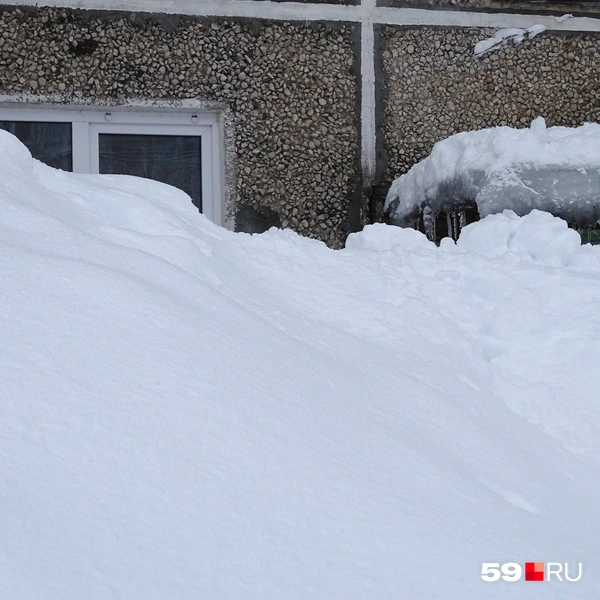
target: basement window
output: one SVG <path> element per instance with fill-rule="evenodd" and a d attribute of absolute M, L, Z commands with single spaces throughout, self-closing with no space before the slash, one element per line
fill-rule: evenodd
<path fill-rule="evenodd" d="M 119 174 L 139 176 L 169 184 L 186 192 L 200 211 L 217 224 L 222 224 L 222 167 L 221 132 L 219 114 L 212 112 L 199 112 L 192 109 L 139 109 L 113 108 L 109 111 L 89 108 L 69 108 L 45 106 L 18 106 L 4 104 L 0 106 L 0 128 L 11 132 L 26 145 L 34 157 L 54 168 L 80 173 Z"/>
<path fill-rule="evenodd" d="M 575 229 L 580 235 L 582 239 L 582 244 L 600 245 L 600 225 L 596 224 L 592 226 L 580 227 L 575 224 L 569 224 L 569 226 Z"/>
<path fill-rule="evenodd" d="M 19 138 L 30 151 L 34 158 L 38 159 L 55 168 L 67 171 L 72 171 L 72 124 L 67 122 L 0 121 L 0 129 L 4 129 Z"/>

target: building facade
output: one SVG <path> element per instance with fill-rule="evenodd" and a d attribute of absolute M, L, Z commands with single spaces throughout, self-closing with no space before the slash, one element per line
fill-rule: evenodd
<path fill-rule="evenodd" d="M 338 0 L 303 2 L 244 0 L 15 0 L 0 8 L 0 126 L 18 135 L 36 156 L 57 167 L 78 172 L 125 173 L 155 178 L 180 186 L 212 221 L 240 231 L 259 232 L 273 226 L 288 227 L 339 248 L 348 233 L 382 217 L 383 202 L 391 181 L 427 155 L 435 142 L 457 132 L 499 125 L 526 126 L 539 115 L 550 125 L 574 126 L 589 121 L 600 121 L 600 2 L 535 3 L 486 0 Z M 475 45 L 507 27 L 524 30 L 486 53 L 474 54 Z M 533 26 L 538 35 L 526 33 Z"/>

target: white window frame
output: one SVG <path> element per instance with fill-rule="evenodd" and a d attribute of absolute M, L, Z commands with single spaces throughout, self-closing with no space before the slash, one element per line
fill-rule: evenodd
<path fill-rule="evenodd" d="M 99 137 L 100 133 L 192 136 L 201 138 L 202 213 L 217 225 L 222 225 L 224 220 L 223 187 L 224 166 L 222 125 L 219 113 L 190 108 L 134 107 L 71 107 L 43 105 L 32 107 L 0 104 L 0 121 L 67 122 L 72 123 L 72 145 L 73 173 L 99 173 Z"/>

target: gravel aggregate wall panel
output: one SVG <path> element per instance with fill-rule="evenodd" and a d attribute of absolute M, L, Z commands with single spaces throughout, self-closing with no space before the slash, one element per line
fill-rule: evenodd
<path fill-rule="evenodd" d="M 492 35 L 494 31 L 481 29 L 406 28 L 385 26 L 380 29 L 383 37 L 381 63 L 385 85 L 382 95 L 384 107 L 384 130 L 382 154 L 387 157 L 383 187 L 387 188 L 393 179 L 427 156 L 436 142 L 458 132 L 502 125 L 526 128 L 536 116 L 544 116 L 548 125 L 577 126 L 585 122 L 600 122 L 600 36 L 596 34 L 569 34 L 545 33 L 516 45 L 511 43 L 479 57 L 474 56 L 473 47 L 479 41 Z"/>
<path fill-rule="evenodd" d="M 229 107 L 236 161 L 235 206 L 238 228 L 247 231 L 259 230 L 272 224 L 284 226 L 339 247 L 352 224 L 360 199 L 358 104 L 359 100 L 356 61 L 356 34 L 354 25 L 313 25 L 236 20 L 164 19 L 159 16 L 113 14 L 55 9 L 0 10 L 0 93 L 6 95 L 30 94 L 59 97 L 62 102 L 125 103 L 130 99 L 177 100 L 192 98 L 223 103 Z"/>

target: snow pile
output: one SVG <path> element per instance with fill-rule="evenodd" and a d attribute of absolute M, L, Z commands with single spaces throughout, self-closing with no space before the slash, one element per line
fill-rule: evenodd
<path fill-rule="evenodd" d="M 412 224 L 422 207 L 429 205 L 433 211 L 451 210 L 466 203 L 475 202 L 482 217 L 509 209 L 522 216 L 533 209 L 545 210 L 570 222 L 585 225 L 595 223 L 600 217 L 600 125 L 589 123 L 577 128 L 553 127 L 547 128 L 542 117 L 533 120 L 530 128 L 522 129 L 499 127 L 457 134 L 437 143 L 429 156 L 392 183 L 384 206 L 396 224 L 403 226 Z"/>
<path fill-rule="evenodd" d="M 560 16 L 556 16 L 555 19 L 555 21 L 560 22 L 558 23 L 563 22 L 571 18 L 573 18 L 573 14 L 568 13 Z"/>
<path fill-rule="evenodd" d="M 599 598 L 600 523 L 593 512 L 600 501 L 600 341 L 600 255 L 593 247 L 581 247 L 562 221 L 537 211 L 522 219 L 505 212 L 466 228 L 457 246 L 447 239 L 439 249 L 416 232 L 377 224 L 349 237 L 347 249 L 338 252 L 284 230 L 253 236 L 218 229 L 197 213 L 185 194 L 159 184 L 127 177 L 70 175 L 36 163 L 14 139 L 0 131 L 0 335 L 4 345 L 0 371 L 0 579 L 3 597 L 11 600 L 70 599 L 297 599 L 374 600 L 539 598 L 539 584 L 481 581 L 481 562 L 555 561 L 584 564 L 581 582 L 544 584 L 544 599 Z"/>
<path fill-rule="evenodd" d="M 498 48 L 511 41 L 518 45 L 526 38 L 531 39 L 548 29 L 545 25 L 537 24 L 526 29 L 518 28 L 509 28 L 498 30 L 493 37 L 481 41 L 476 44 L 474 48 L 474 53 L 477 57 L 490 51 Z"/>

